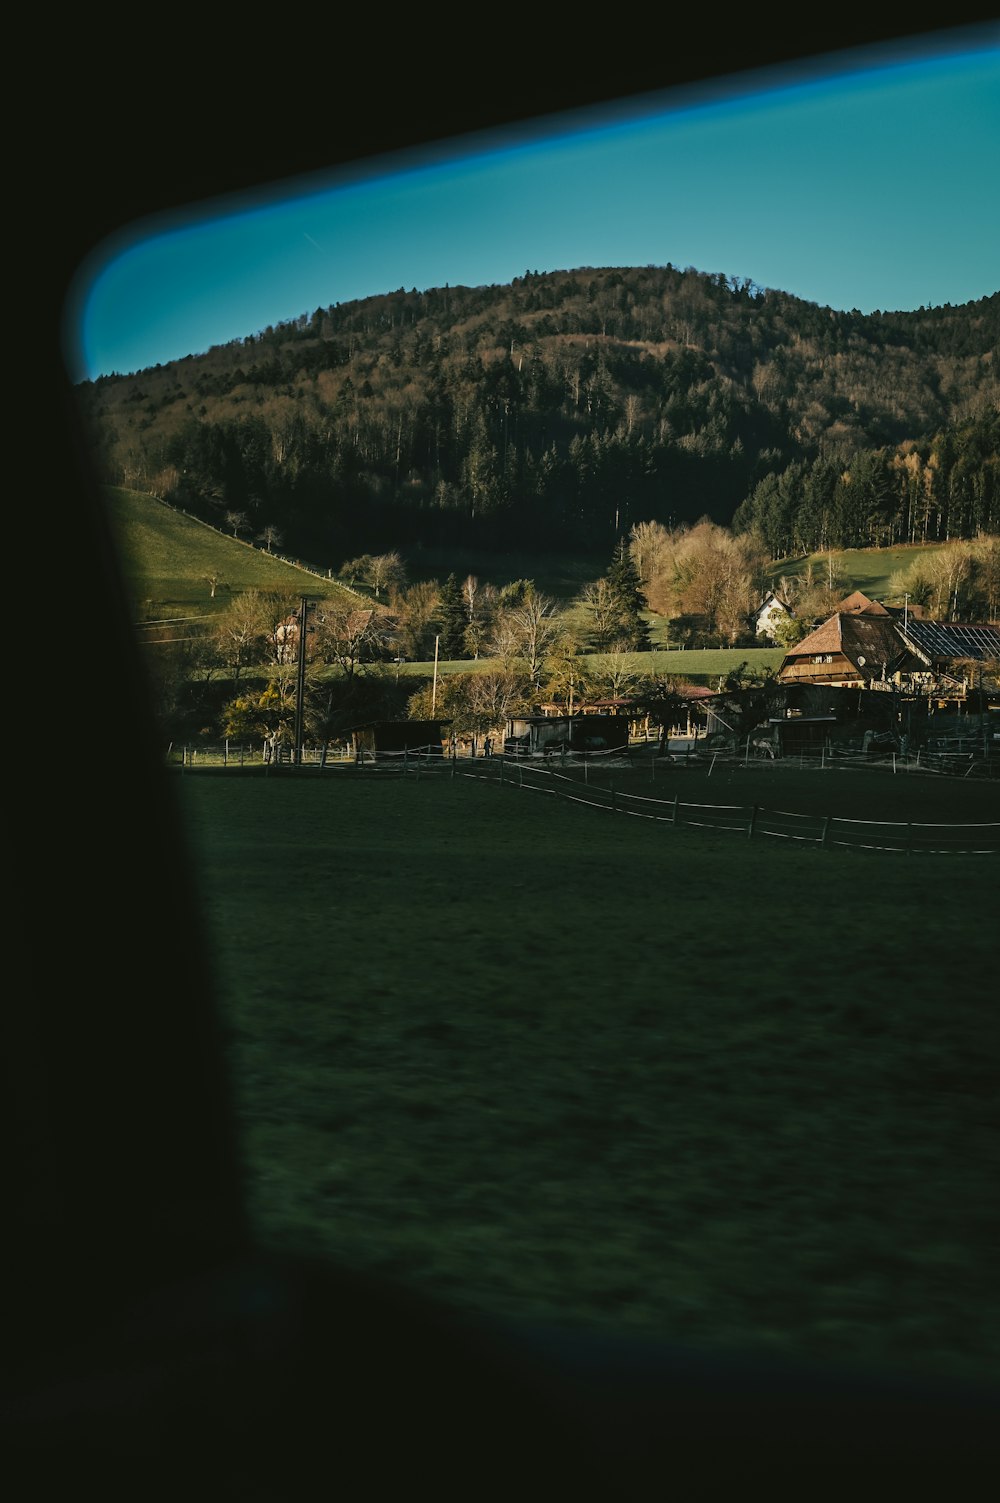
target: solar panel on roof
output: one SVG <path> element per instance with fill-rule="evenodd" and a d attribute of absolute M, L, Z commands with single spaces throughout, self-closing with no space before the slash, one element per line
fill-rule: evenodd
<path fill-rule="evenodd" d="M 1000 656 L 1000 628 L 989 625 L 950 623 L 926 620 L 912 620 L 907 623 L 906 635 L 921 648 L 937 656 L 974 658 L 978 659 Z"/>

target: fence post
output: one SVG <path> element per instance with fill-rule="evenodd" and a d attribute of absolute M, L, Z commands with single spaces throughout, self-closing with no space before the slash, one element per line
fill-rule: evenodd
<path fill-rule="evenodd" d="M 505 762 L 503 756 L 501 756 L 500 761 L 500 773 L 499 780 L 501 784 L 504 782 L 504 776 Z"/>
<path fill-rule="evenodd" d="M 913 830 L 912 823 L 907 823 L 907 834 L 906 853 L 911 856 L 913 852 Z"/>
<path fill-rule="evenodd" d="M 676 793 L 673 801 L 672 824 L 676 826 L 679 821 L 679 795 Z"/>
<path fill-rule="evenodd" d="M 616 812 L 616 795 L 613 783 L 611 786 L 610 784 L 611 808 L 612 812 Z"/>
<path fill-rule="evenodd" d="M 826 846 L 831 820 L 831 816 L 826 816 L 824 820 L 823 828 L 820 840 L 821 846 Z"/>
<path fill-rule="evenodd" d="M 752 808 L 747 833 L 747 839 L 753 838 L 752 837 L 758 812 L 758 806 L 755 804 Z"/>

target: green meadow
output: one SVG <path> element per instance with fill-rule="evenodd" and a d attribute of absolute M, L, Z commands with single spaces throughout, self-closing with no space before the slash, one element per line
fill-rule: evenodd
<path fill-rule="evenodd" d="M 343 588 L 236 538 L 225 535 L 197 519 L 177 511 L 152 497 L 107 486 L 103 492 L 122 570 L 133 598 L 141 608 L 147 602 L 163 615 L 196 610 L 207 615 L 225 608 L 234 594 L 251 589 L 299 594 Z M 217 581 L 213 596 L 211 580 Z"/>
<path fill-rule="evenodd" d="M 823 552 L 782 560 L 774 565 L 771 572 L 775 583 L 783 576 L 803 575 L 811 568 L 816 578 L 822 579 L 827 572 L 831 560 L 842 576 L 848 580 L 847 593 L 859 589 L 872 598 L 894 600 L 895 595 L 890 585 L 894 574 L 904 572 L 916 562 L 940 551 L 941 544 L 914 544 L 885 549 L 871 548 Z"/>
<path fill-rule="evenodd" d="M 248 589 L 312 593 L 341 590 L 341 584 L 216 530 L 144 494 L 107 486 L 104 492 L 125 578 L 137 604 L 149 604 L 166 615 L 194 610 L 210 613 L 223 609 L 234 593 Z M 586 582 L 600 576 L 607 562 L 570 556 L 560 560 L 545 559 L 526 553 L 480 557 L 419 551 L 406 563 L 413 579 L 477 573 L 481 579 L 501 584 L 520 578 L 533 578 L 540 588 L 573 612 L 572 601 Z M 714 652 L 694 666 L 703 654 L 667 650 L 670 624 L 650 613 L 648 618 L 657 672 L 684 673 L 696 679 L 728 671 L 734 662 L 746 658 L 752 668 L 780 658 L 773 648 Z M 847 590 L 859 588 L 876 597 L 888 596 L 890 576 L 935 549 L 931 545 L 882 550 L 835 551 L 831 557 L 848 581 Z M 826 571 L 831 554 L 816 554 L 809 557 L 782 560 L 772 567 L 773 578 L 804 573 L 810 563 L 819 575 Z M 209 579 L 218 580 L 214 597 Z M 328 561 L 335 570 L 340 561 Z"/>
<path fill-rule="evenodd" d="M 467 777 L 358 777 L 346 771 L 319 775 L 174 774 L 213 954 L 253 1224 L 266 1245 L 321 1253 L 482 1314 L 642 1333 L 688 1343 L 917 1373 L 994 1378 L 1000 1357 L 998 1048 L 995 866 L 990 857 L 892 855 L 767 843 L 622 817 Z M 861 818 L 997 820 L 1000 789 L 943 779 L 734 767 L 673 772 L 685 799 L 760 804 Z"/>
<path fill-rule="evenodd" d="M 745 663 L 750 670 L 756 672 L 778 667 L 784 655 L 783 648 L 741 648 L 737 649 L 663 649 L 626 655 L 638 675 L 659 674 L 713 687 L 739 664 Z M 437 672 L 444 674 L 494 671 L 497 665 L 495 659 L 481 658 L 477 660 L 440 660 Z M 399 665 L 399 675 L 425 679 L 433 673 L 433 663 L 413 662 Z M 588 654 L 585 659 L 589 667 L 598 670 L 605 654 Z"/>

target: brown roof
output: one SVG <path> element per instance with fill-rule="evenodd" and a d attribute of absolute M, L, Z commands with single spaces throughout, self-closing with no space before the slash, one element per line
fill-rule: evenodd
<path fill-rule="evenodd" d="M 886 616 L 891 613 L 880 603 L 872 600 L 859 590 L 856 590 L 837 605 L 836 611 L 841 614 L 862 614 L 880 616 Z"/>
<path fill-rule="evenodd" d="M 883 666 L 894 667 L 900 659 L 912 657 L 888 613 L 873 615 L 865 613 L 854 614 L 839 612 L 823 623 L 786 654 L 779 670 L 792 669 L 814 655 L 828 653 L 845 658 L 865 678 L 880 677 Z"/>

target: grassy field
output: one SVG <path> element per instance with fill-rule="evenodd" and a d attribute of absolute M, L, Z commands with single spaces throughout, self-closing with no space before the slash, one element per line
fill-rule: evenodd
<path fill-rule="evenodd" d="M 656 651 L 631 654 L 635 670 L 642 675 L 661 674 L 715 687 L 720 679 L 744 662 L 754 671 L 778 666 L 784 655 L 784 648 L 743 648 L 739 649 L 707 649 Z M 437 671 L 442 674 L 494 671 L 497 661 L 487 658 L 475 660 L 440 660 Z M 423 679 L 433 675 L 433 662 L 408 662 L 400 665 L 398 673 Z M 586 664 L 596 670 L 600 665 L 603 655 L 593 654 L 583 657 Z"/>
<path fill-rule="evenodd" d="M 138 605 L 148 601 L 161 609 L 164 615 L 193 610 L 208 614 L 225 608 L 233 594 L 253 588 L 265 591 L 282 591 L 293 595 L 341 588 L 332 581 L 327 585 L 314 574 L 222 533 L 145 495 L 110 487 L 105 488 L 112 528 L 122 563 L 123 574 Z M 220 582 L 214 598 L 207 578 L 215 575 Z"/>
<path fill-rule="evenodd" d="M 248 777 L 226 774 L 175 778 L 213 948 L 242 1134 L 251 1213 L 261 1239 L 375 1271 L 477 1312 L 649 1333 L 687 1342 L 952 1376 L 995 1377 L 1000 1352 L 996 959 L 996 875 L 990 858 L 893 856 L 762 844 L 609 815 L 465 778 Z M 738 767 L 684 774 L 684 798 L 768 803 L 857 817 L 997 819 L 998 789 L 943 780 Z"/>
<path fill-rule="evenodd" d="M 859 588 L 873 599 L 894 599 L 890 586 L 892 574 L 906 570 L 916 561 L 940 551 L 941 544 L 919 544 L 886 549 L 833 550 L 832 560 L 848 581 L 845 594 Z M 819 579 L 825 575 L 831 555 L 827 553 L 815 553 L 781 561 L 773 566 L 771 573 L 774 580 L 778 581 L 782 575 L 803 575 L 810 565 Z"/>
<path fill-rule="evenodd" d="M 107 486 L 105 493 L 125 572 L 137 601 L 154 601 L 166 610 L 220 609 L 231 593 L 254 587 L 265 590 L 312 591 L 317 588 L 317 576 L 219 532 L 140 493 Z M 419 550 L 405 560 L 412 579 L 445 578 L 450 571 L 461 577 L 470 572 L 497 585 L 519 578 L 533 578 L 541 590 L 563 603 L 571 602 L 585 583 L 601 574 L 607 562 L 568 554 L 559 560 L 543 559 L 527 553 L 481 556 Z M 858 588 L 877 597 L 888 594 L 890 575 L 934 548 L 934 544 L 907 548 L 834 551 L 833 558 L 849 580 L 847 591 Z M 816 554 L 809 557 L 782 560 L 773 566 L 772 577 L 802 573 L 811 561 L 820 574 L 827 568 L 828 554 Z M 662 646 L 667 627 L 660 617 L 648 617 L 655 646 Z M 205 578 L 215 572 L 226 587 L 213 599 Z"/>
<path fill-rule="evenodd" d="M 225 608 L 234 592 L 252 588 L 312 593 L 320 589 L 335 592 L 342 587 L 335 581 L 319 581 L 316 576 L 225 535 L 142 494 L 106 487 L 113 530 L 137 608 L 148 602 L 156 614 L 211 614 Z M 642 671 L 675 675 L 700 683 L 716 684 L 738 662 L 746 661 L 751 668 L 777 666 L 783 654 L 777 649 L 751 649 L 737 651 L 656 651 L 636 657 Z M 591 576 L 586 561 L 568 560 L 557 577 L 546 575 L 542 582 L 570 594 Z M 489 661 L 439 661 L 438 673 L 466 672 L 495 666 Z M 509 556 L 509 578 L 531 577 L 531 558 Z M 399 673 L 424 678 L 433 672 L 433 663 L 401 664 Z M 652 614 L 649 619 L 654 645 L 663 639 L 668 627 Z M 222 581 L 213 599 L 207 579 L 214 573 Z M 453 566 L 456 560 L 444 554 L 435 561 Z"/>

